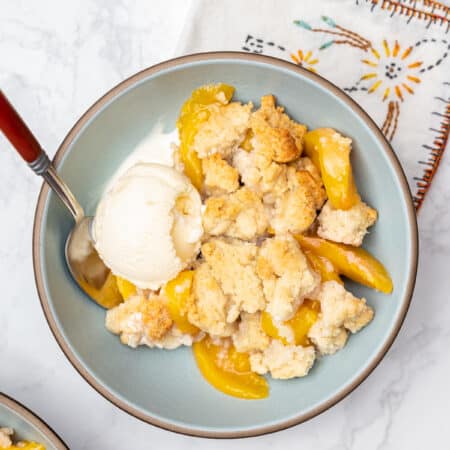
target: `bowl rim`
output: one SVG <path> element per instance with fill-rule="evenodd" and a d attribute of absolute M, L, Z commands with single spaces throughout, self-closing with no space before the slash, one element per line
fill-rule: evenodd
<path fill-rule="evenodd" d="M 31 424 L 41 432 L 54 446 L 58 450 L 69 450 L 69 448 L 52 428 L 42 419 L 21 403 L 7 395 L 1 392 L 0 393 L 0 404 L 10 409 L 25 421 Z"/>
<path fill-rule="evenodd" d="M 322 77 L 288 61 L 264 55 L 236 51 L 218 51 L 191 54 L 167 60 L 142 70 L 119 83 L 96 101 L 78 120 L 63 140 L 56 153 L 53 162 L 56 167 L 64 156 L 68 148 L 87 122 L 106 104 L 111 101 L 125 90 L 151 75 L 188 64 L 212 60 L 242 61 L 260 63 L 281 68 L 301 75 L 330 92 L 349 107 L 365 124 L 383 148 L 398 179 L 407 211 L 407 220 L 410 231 L 409 235 L 411 258 L 411 263 L 401 308 L 397 319 L 383 345 L 360 374 L 351 384 L 335 393 L 329 400 L 318 405 L 308 412 L 273 424 L 245 430 L 229 431 L 214 431 L 177 425 L 170 422 L 156 418 L 129 405 L 112 393 L 91 375 L 70 349 L 58 327 L 50 308 L 44 285 L 41 261 L 41 248 L 40 241 L 43 215 L 50 188 L 43 182 L 39 195 L 35 213 L 33 229 L 33 264 L 36 285 L 42 308 L 49 327 L 62 351 L 75 369 L 99 394 L 124 411 L 145 422 L 166 430 L 186 435 L 209 438 L 240 438 L 257 436 L 283 430 L 306 421 L 329 409 L 347 396 L 363 382 L 379 364 L 390 348 L 398 334 L 407 314 L 411 301 L 416 279 L 418 260 L 418 234 L 416 214 L 410 189 L 405 175 L 397 156 L 379 128 L 366 112 L 350 97 L 334 84 Z"/>

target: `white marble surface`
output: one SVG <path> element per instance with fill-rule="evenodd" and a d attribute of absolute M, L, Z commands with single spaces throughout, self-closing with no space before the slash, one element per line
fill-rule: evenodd
<path fill-rule="evenodd" d="M 32 219 L 40 182 L 9 148 L 4 138 L 0 136 L 0 284 L 2 293 L 0 319 L 0 389 L 28 405 L 52 425 L 72 449 L 119 449 L 131 443 L 133 449 L 172 448 L 187 449 L 270 448 L 276 445 L 284 449 L 360 449 L 447 448 L 447 423 L 450 412 L 450 392 L 448 378 L 450 371 L 450 315 L 448 262 L 450 253 L 450 217 L 448 212 L 450 164 L 448 154 L 420 213 L 421 250 L 419 274 L 414 300 L 404 326 L 391 351 L 367 381 L 337 406 L 305 424 L 268 436 L 237 441 L 210 441 L 176 435 L 145 424 L 117 409 L 95 392 L 75 371 L 65 358 L 49 331 L 39 304 L 34 284 L 31 254 Z M 116 0 L 38 1 L 0 0 L 0 84 L 51 155 L 74 122 L 87 107 L 108 89 L 134 72 L 172 56 L 190 3 L 179 0 Z"/>

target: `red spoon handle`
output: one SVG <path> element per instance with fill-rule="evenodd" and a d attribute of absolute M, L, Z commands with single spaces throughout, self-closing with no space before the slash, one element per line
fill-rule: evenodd
<path fill-rule="evenodd" d="M 42 149 L 37 140 L 0 89 L 0 129 L 25 161 L 32 164 L 42 153 Z"/>

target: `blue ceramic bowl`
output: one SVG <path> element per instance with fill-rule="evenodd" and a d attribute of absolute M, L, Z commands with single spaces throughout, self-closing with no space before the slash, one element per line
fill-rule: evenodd
<path fill-rule="evenodd" d="M 90 108 L 69 133 L 56 154 L 55 165 L 88 213 L 93 214 L 105 184 L 120 163 L 157 122 L 162 122 L 167 130 L 172 130 L 182 103 L 196 87 L 207 83 L 224 82 L 235 86 L 237 99 L 257 103 L 262 94 L 273 93 L 293 118 L 311 127 L 333 127 L 354 140 L 352 160 L 357 183 L 363 198 L 379 211 L 379 221 L 365 241 L 365 246 L 384 263 L 392 276 L 395 287 L 393 294 L 387 296 L 357 285 L 349 286 L 358 296 L 365 296 L 376 311 L 375 319 L 369 326 L 350 339 L 345 349 L 316 363 L 308 377 L 286 381 L 270 381 L 270 396 L 265 400 L 247 401 L 227 396 L 211 387 L 200 375 L 189 347 L 170 352 L 141 348 L 134 350 L 120 344 L 119 339 L 104 329 L 105 311 L 88 299 L 72 280 L 64 260 L 64 241 L 73 224 L 72 218 L 46 186 L 42 189 L 38 203 L 34 229 L 34 262 L 37 285 L 43 308 L 52 331 L 66 356 L 85 379 L 105 397 L 124 410 L 149 423 L 182 433 L 212 437 L 243 437 L 279 430 L 311 418 L 339 401 L 367 377 L 388 350 L 398 332 L 409 306 L 415 280 L 417 260 L 417 231 L 415 215 L 407 183 L 397 158 L 377 127 L 361 108 L 332 84 L 298 66 L 272 58 L 242 53 L 209 53 L 183 57 L 160 64 L 137 74 L 114 88 Z"/>
<path fill-rule="evenodd" d="M 14 428 L 14 441 L 23 440 L 34 441 L 44 445 L 47 450 L 68 450 L 68 448 L 63 442 L 49 426 L 24 406 L 6 395 L 0 393 L 0 427 Z"/>

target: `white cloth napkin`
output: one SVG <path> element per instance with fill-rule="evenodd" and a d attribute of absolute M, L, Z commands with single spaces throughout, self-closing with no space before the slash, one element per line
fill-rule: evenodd
<path fill-rule="evenodd" d="M 433 0 L 239 0 L 194 0 L 177 49 L 178 54 L 218 50 L 238 50 L 269 55 L 285 59 L 318 73 L 331 81 L 352 96 L 373 118 L 391 142 L 403 165 L 414 197 L 415 205 L 419 208 L 430 186 L 444 152 L 450 127 L 450 6 Z"/>

